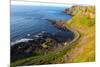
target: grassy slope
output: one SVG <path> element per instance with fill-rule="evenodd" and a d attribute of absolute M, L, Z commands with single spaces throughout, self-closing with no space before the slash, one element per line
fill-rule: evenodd
<path fill-rule="evenodd" d="M 86 61 L 84 62 L 89 61 L 94 61 L 95 59 L 95 55 L 94 57 L 95 53 L 95 49 L 94 51 L 95 45 L 94 47 L 95 42 L 94 38 L 95 40 L 95 28 L 93 24 L 93 26 L 89 26 L 85 24 L 81 24 L 81 22 L 75 22 L 74 20 L 70 22 L 72 22 L 74 21 L 74 23 L 70 24 L 68 24 L 68 25 L 75 30 L 79 31 L 79 32 L 81 36 L 77 42 L 76 46 L 70 50 L 68 50 L 70 51 L 66 54 L 69 55 L 69 60 L 66 61 L 69 62 L 83 62 Z M 75 17 L 73 18 L 80 19 L 80 21 L 85 21 L 81 18 L 77 18 Z"/>
<path fill-rule="evenodd" d="M 27 64 L 26 65 L 29 63 L 30 64 L 46 64 L 57 63 L 72 62 L 79 62 L 94 61 L 95 59 L 95 39 L 94 41 L 95 35 L 95 25 L 94 21 L 95 21 L 94 7 L 92 6 L 87 7 L 83 6 L 77 6 L 73 8 L 71 8 L 72 12 L 70 12 L 74 15 L 72 19 L 68 21 L 67 20 L 66 26 L 75 31 L 80 32 L 78 33 L 82 36 L 78 37 L 80 38 L 74 42 L 69 44 L 70 46 L 71 47 L 65 46 L 55 50 L 54 52 L 49 52 L 48 54 L 36 56 L 34 57 L 30 57 L 16 61 L 11 64 L 11 66 L 18 65 L 23 65 Z"/>
<path fill-rule="evenodd" d="M 79 10 L 79 12 L 75 12 L 77 13 L 73 15 L 75 16 L 70 20 L 69 19 L 68 23 L 66 23 L 68 26 L 74 30 L 78 31 L 80 33 L 81 37 L 80 36 L 79 40 L 77 40 L 77 44 L 75 44 L 76 46 L 69 50 L 66 54 L 63 58 L 63 59 L 66 59 L 65 61 L 66 62 L 84 62 L 95 61 L 95 7 L 93 6 L 87 6 L 89 7 L 85 6 L 80 6 L 82 7 L 75 7 L 74 10 L 77 11 Z M 87 11 L 86 12 L 83 10 L 87 9 Z M 66 58 L 66 56 L 67 54 L 67 59 Z M 82 8 L 83 7 L 85 8 Z M 79 8 L 81 9 L 78 9 Z"/>

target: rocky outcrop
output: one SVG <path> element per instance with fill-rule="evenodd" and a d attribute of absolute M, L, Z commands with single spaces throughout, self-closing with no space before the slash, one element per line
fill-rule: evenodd
<path fill-rule="evenodd" d="M 61 20 L 55 20 L 47 19 L 52 25 L 59 29 L 63 31 L 67 31 L 68 30 L 65 25 L 65 22 Z"/>
<path fill-rule="evenodd" d="M 62 42 L 58 40 L 57 39 L 55 36 L 56 35 L 53 35 L 44 31 L 43 31 L 39 33 L 32 38 L 34 39 L 24 39 L 24 42 L 22 39 L 16 42 L 11 45 L 11 62 L 18 59 L 33 55 L 35 56 L 35 52 L 34 51 L 38 49 L 46 49 L 46 50 L 50 48 L 54 49 L 53 48 L 53 47 L 57 47 L 58 43 Z"/>

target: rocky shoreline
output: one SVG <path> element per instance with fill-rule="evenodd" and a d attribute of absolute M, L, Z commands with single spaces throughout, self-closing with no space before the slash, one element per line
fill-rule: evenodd
<path fill-rule="evenodd" d="M 40 49 L 38 50 L 42 49 L 47 50 L 51 50 L 56 48 L 60 46 L 64 46 L 61 44 L 65 42 L 66 41 L 67 41 L 67 39 L 65 40 L 59 39 L 55 36 L 57 34 L 51 34 L 45 31 L 43 31 L 39 33 L 32 38 L 34 39 L 27 39 L 24 41 L 20 40 L 19 42 L 13 43 L 13 45 L 11 47 L 11 62 L 16 60 L 22 58 L 33 55 L 37 54 L 35 52 L 35 50 Z M 60 21 L 56 20 L 53 20 L 47 19 L 51 24 L 57 28 L 62 31 L 71 31 L 67 29 L 63 21 L 59 20 Z M 68 41 L 70 41 L 74 38 L 74 34 L 73 37 L 72 36 L 69 40 L 68 38 Z"/>

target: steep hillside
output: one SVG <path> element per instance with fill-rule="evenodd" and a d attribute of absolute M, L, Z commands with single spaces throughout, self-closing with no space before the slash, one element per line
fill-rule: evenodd
<path fill-rule="evenodd" d="M 95 6 L 72 6 L 74 7 L 67 9 L 69 10 L 66 10 L 64 11 L 74 16 L 73 17 L 73 18 L 68 21 L 67 21 L 66 25 L 70 27 L 72 29 L 78 31 L 81 36 L 80 37 L 74 44 L 73 48 L 70 49 L 63 58 L 64 60 L 65 58 L 65 62 L 84 62 L 95 61 Z M 66 58 L 67 55 L 67 60 Z"/>

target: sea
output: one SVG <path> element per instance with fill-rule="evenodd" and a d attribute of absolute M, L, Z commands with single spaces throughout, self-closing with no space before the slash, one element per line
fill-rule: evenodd
<path fill-rule="evenodd" d="M 23 39 L 29 39 L 36 35 L 37 34 L 43 31 L 45 31 L 52 34 L 52 33 L 57 35 L 59 39 L 60 38 L 65 38 L 65 39 L 71 36 L 72 36 L 72 32 L 66 31 L 62 31 L 57 28 L 50 23 L 47 19 L 54 20 L 60 20 L 67 21 L 72 18 L 72 16 L 65 13 L 64 12 L 65 9 L 69 7 L 61 6 L 63 7 L 58 6 L 60 7 L 54 6 L 43 6 L 27 5 L 11 5 L 11 14 L 10 12 L 11 16 L 10 29 L 10 31 L 11 35 L 10 33 L 11 42 L 13 42 Z"/>

